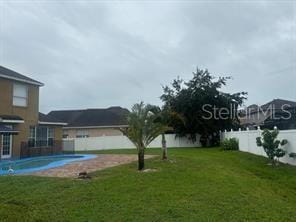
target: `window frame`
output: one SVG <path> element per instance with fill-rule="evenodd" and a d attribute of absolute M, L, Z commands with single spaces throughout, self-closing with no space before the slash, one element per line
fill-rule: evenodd
<path fill-rule="evenodd" d="M 30 143 L 30 141 L 34 141 L 34 145 L 32 142 L 32 146 L 29 147 L 35 148 L 46 147 L 50 147 L 54 146 L 55 131 L 54 127 L 45 126 L 41 126 L 37 125 L 38 126 L 30 126 L 29 128 L 28 143 Z M 45 138 L 45 134 L 46 136 L 46 141 Z M 34 138 L 32 137 L 33 135 L 34 137 Z M 33 131 L 34 128 L 34 133 Z M 45 131 L 46 128 L 46 133 Z"/>
<path fill-rule="evenodd" d="M 12 91 L 12 105 L 16 107 L 28 107 L 29 93 L 29 89 L 28 85 L 19 83 L 15 83 L 14 81 Z M 21 96 L 15 95 L 15 90 L 16 92 L 15 88 L 18 86 L 25 87 L 25 93 L 26 93 L 25 97 Z M 22 105 L 16 104 L 15 99 L 23 99 L 25 101 L 25 105 Z"/>
<path fill-rule="evenodd" d="M 76 138 L 88 138 L 89 136 L 89 131 L 87 130 L 81 129 L 83 130 L 77 130 L 76 133 Z"/>
<path fill-rule="evenodd" d="M 30 140 L 34 142 L 33 143 L 32 145 L 34 145 L 29 147 L 36 147 L 37 135 L 37 127 L 35 126 L 30 126 L 29 128 L 29 132 L 28 143 L 31 143 L 29 142 Z M 33 134 L 34 134 L 33 137 L 31 133 L 32 133 L 31 129 L 32 130 L 34 131 Z"/>
<path fill-rule="evenodd" d="M 54 135 L 55 131 L 53 127 L 47 127 L 47 146 L 53 146 L 54 142 L 54 137 L 55 139 Z"/>

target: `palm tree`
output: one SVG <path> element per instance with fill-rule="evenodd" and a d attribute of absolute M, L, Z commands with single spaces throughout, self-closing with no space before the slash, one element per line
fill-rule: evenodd
<path fill-rule="evenodd" d="M 127 118 L 128 124 L 128 128 L 122 129 L 122 131 L 131 141 L 136 147 L 138 152 L 138 170 L 144 170 L 144 158 L 145 148 L 158 136 L 166 131 L 167 131 L 168 127 L 160 122 L 155 120 L 159 117 L 153 111 L 156 107 L 148 104 L 146 105 L 142 102 L 138 104 L 136 104 L 132 107 L 132 111 L 129 113 Z"/>
<path fill-rule="evenodd" d="M 152 112 L 158 117 L 155 120 L 159 123 L 163 125 L 167 130 L 165 131 L 171 130 L 172 132 L 173 128 L 173 127 L 168 126 L 171 125 L 172 122 L 178 122 L 182 124 L 184 124 L 184 119 L 181 114 L 174 112 L 166 108 L 161 109 L 161 108 L 157 106 L 153 106 L 152 108 Z M 167 160 L 168 158 L 167 146 L 166 143 L 165 132 L 163 132 L 161 133 L 162 153 L 162 160 Z"/>

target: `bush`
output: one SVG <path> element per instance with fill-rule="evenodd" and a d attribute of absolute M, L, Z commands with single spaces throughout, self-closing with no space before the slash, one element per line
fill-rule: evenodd
<path fill-rule="evenodd" d="M 279 132 L 277 129 L 270 131 L 267 129 L 265 129 L 262 133 L 262 137 L 257 137 L 256 140 L 257 146 L 262 147 L 266 153 L 268 157 L 271 161 L 273 165 L 276 165 L 276 158 L 278 159 L 286 154 L 286 151 L 281 148 L 282 147 L 288 143 L 288 142 L 286 139 L 282 140 L 277 140 L 277 135 L 278 137 Z"/>
<path fill-rule="evenodd" d="M 238 139 L 234 138 L 229 138 L 231 139 L 225 139 L 221 142 L 221 146 L 222 150 L 239 150 L 239 144 Z"/>

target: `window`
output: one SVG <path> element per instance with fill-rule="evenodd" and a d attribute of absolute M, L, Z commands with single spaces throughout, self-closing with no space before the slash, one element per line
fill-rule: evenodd
<path fill-rule="evenodd" d="M 47 146 L 48 142 L 48 133 L 47 135 L 48 131 L 47 127 L 42 126 L 38 126 L 37 129 L 37 133 L 36 140 L 37 144 L 36 144 L 38 147 L 43 146 Z"/>
<path fill-rule="evenodd" d="M 53 146 L 54 144 L 54 129 L 52 128 L 48 128 L 48 146 Z"/>
<path fill-rule="evenodd" d="M 65 139 L 69 137 L 68 134 L 63 134 L 63 138 Z"/>
<path fill-rule="evenodd" d="M 30 128 L 28 142 L 28 146 L 31 147 L 36 147 L 53 146 L 54 144 L 54 128 L 52 128 L 44 126 L 40 126 L 34 127 L 36 126 L 31 126 Z"/>
<path fill-rule="evenodd" d="M 15 106 L 19 106 L 26 107 L 28 102 L 28 87 L 26 85 L 18 84 L 15 83 L 13 86 L 13 105 Z"/>
<path fill-rule="evenodd" d="M 4 135 L 0 135 L 0 140 L 1 154 L 2 158 L 9 158 L 11 157 L 12 145 L 12 135 L 7 133 L 2 134 Z M 13 129 L 12 125 L 5 125 L 5 127 L 10 128 L 8 129 Z"/>
<path fill-rule="evenodd" d="M 85 138 L 89 137 L 88 132 L 87 130 L 77 130 L 76 137 L 79 138 Z"/>
<path fill-rule="evenodd" d="M 36 137 L 36 127 L 34 126 L 30 126 L 29 133 L 28 146 L 31 147 L 35 147 Z"/>

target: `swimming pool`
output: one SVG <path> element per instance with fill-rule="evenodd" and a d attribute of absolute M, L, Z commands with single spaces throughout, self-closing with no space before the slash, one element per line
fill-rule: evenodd
<path fill-rule="evenodd" d="M 96 155 L 86 154 L 75 154 L 73 155 L 64 155 L 46 156 L 29 158 L 18 160 L 9 160 L 1 161 L 0 164 L 0 175 L 17 174 L 23 174 L 30 173 L 38 171 L 62 166 L 68 163 L 75 161 L 79 161 L 92 159 L 96 157 Z"/>

